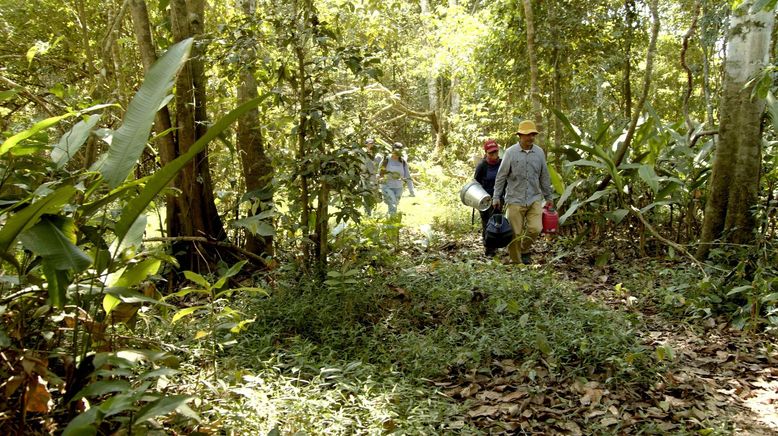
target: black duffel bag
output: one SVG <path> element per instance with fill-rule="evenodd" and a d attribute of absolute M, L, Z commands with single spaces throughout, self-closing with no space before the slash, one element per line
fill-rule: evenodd
<path fill-rule="evenodd" d="M 514 233 L 509 221 L 503 214 L 495 213 L 491 217 L 487 223 L 486 228 L 484 242 L 485 247 L 492 249 L 505 247 L 514 239 Z"/>

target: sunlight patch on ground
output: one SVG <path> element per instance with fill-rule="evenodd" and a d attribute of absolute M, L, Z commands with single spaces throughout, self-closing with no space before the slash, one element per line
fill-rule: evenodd
<path fill-rule="evenodd" d="M 744 405 L 754 413 L 758 420 L 767 426 L 772 430 L 778 432 L 778 380 L 773 380 L 769 381 L 759 381 L 752 384 L 759 388 L 752 391 L 753 396 L 744 401 Z"/>

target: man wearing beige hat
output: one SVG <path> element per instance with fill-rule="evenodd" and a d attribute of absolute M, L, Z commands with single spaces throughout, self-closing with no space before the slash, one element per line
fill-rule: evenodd
<path fill-rule="evenodd" d="M 495 210 L 503 208 L 500 200 L 504 195 L 504 200 L 507 216 L 515 235 L 514 239 L 508 247 L 512 263 L 531 264 L 530 249 L 542 230 L 542 212 L 544 204 L 553 207 L 551 184 L 544 151 L 533 143 L 538 132 L 534 122 L 529 119 L 519 122 L 518 132 L 519 142 L 509 147 L 505 152 L 495 180 L 493 203 Z"/>

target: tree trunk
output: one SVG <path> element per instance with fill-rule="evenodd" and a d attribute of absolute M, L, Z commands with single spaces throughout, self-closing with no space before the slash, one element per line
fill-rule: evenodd
<path fill-rule="evenodd" d="M 531 0 L 523 0 L 523 5 L 525 14 L 527 45 L 527 56 L 530 68 L 530 92 L 531 104 L 533 115 L 537 128 L 540 133 L 538 143 L 545 149 L 544 139 L 545 135 L 543 127 L 543 120 L 541 112 L 541 105 L 539 96 L 538 79 L 538 68 L 536 60 L 534 41 L 535 41 L 534 18 Z"/>
<path fill-rule="evenodd" d="M 713 168 L 708 188 L 708 196 L 697 255 L 703 257 L 707 256 L 712 242 L 720 238 L 733 243 L 741 244 L 753 241 L 754 218 L 750 209 L 757 201 L 761 165 L 761 130 L 760 121 L 765 106 L 764 99 L 752 98 L 753 84 L 749 84 L 749 79 L 769 62 L 771 36 L 774 20 L 773 11 L 753 13 L 749 11 L 753 1 L 749 1 L 732 14 L 724 73 L 723 93 L 720 106 L 719 139 L 714 158 Z"/>
<path fill-rule="evenodd" d="M 646 67 L 643 88 L 637 109 L 633 114 L 624 140 L 620 145 L 617 150 L 613 160 L 616 167 L 620 165 L 626 155 L 637 127 L 638 122 L 649 93 L 653 66 L 653 62 L 660 25 L 660 21 L 658 9 L 658 0 L 650 0 L 649 5 L 653 20 L 652 32 L 646 57 Z M 597 191 L 605 189 L 611 180 L 611 174 L 606 174 L 603 180 L 597 187 Z"/>
<path fill-rule="evenodd" d="M 130 9 L 133 25 L 143 65 L 144 71 L 148 72 L 152 65 L 157 60 L 157 56 L 150 28 L 147 6 L 145 0 L 130 0 Z M 172 125 L 169 108 L 165 106 L 157 112 L 155 122 L 155 130 L 157 134 L 157 140 L 161 167 L 167 164 L 176 158 L 176 146 L 173 134 L 171 129 Z M 175 213 L 175 197 L 168 194 L 166 202 L 166 217 L 173 217 Z M 172 235 L 171 226 L 174 220 L 167 218 L 166 231 L 167 235 Z"/>
<path fill-rule="evenodd" d="M 255 207 L 251 210 L 260 213 L 262 204 L 272 199 L 271 182 L 273 170 L 270 160 L 266 155 L 259 121 L 259 113 L 258 109 L 252 109 L 238 120 L 236 146 L 240 155 L 243 172 L 244 182 L 247 192 L 252 193 L 268 192 L 271 198 L 260 197 L 251 200 Z M 257 86 L 254 73 L 255 54 L 246 52 L 244 57 L 250 59 L 241 75 L 241 82 L 237 88 L 238 105 L 258 97 Z M 263 236 L 247 233 L 246 244 L 246 249 L 256 254 L 272 254 L 273 236 Z M 254 0 L 244 0 L 240 2 L 244 13 L 249 19 L 254 13 Z"/>
<path fill-rule="evenodd" d="M 167 220 L 173 220 L 170 236 L 203 236 L 218 240 L 226 240 L 226 234 L 215 206 L 209 168 L 207 151 L 202 151 L 178 173 L 175 185 L 182 191 L 176 199 L 175 211 Z M 205 105 L 205 80 L 201 57 L 204 49 L 195 44 L 192 50 L 192 56 L 182 69 L 176 80 L 176 113 L 177 155 L 185 153 L 206 130 Z M 204 4 L 202 0 L 191 0 L 188 5 L 186 0 L 171 0 L 170 4 L 173 35 L 176 42 L 201 34 L 204 16 Z M 181 265 L 182 270 L 191 269 L 198 272 L 216 258 L 195 244 L 194 248 L 190 245 L 174 247 L 174 252 Z"/>
<path fill-rule="evenodd" d="M 623 76 L 624 108 L 625 120 L 631 120 L 632 116 L 632 98 L 631 75 L 631 60 L 632 44 L 634 32 L 634 27 L 636 19 L 635 4 L 635 0 L 625 0 L 625 24 L 626 30 L 624 54 L 625 55 Z"/>

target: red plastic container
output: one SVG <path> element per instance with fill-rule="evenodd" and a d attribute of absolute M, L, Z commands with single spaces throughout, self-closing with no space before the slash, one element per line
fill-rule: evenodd
<path fill-rule="evenodd" d="M 542 233 L 549 234 L 555 234 L 558 232 L 559 222 L 559 217 L 557 211 L 552 207 L 544 206 L 542 214 L 542 224 L 543 228 Z"/>

